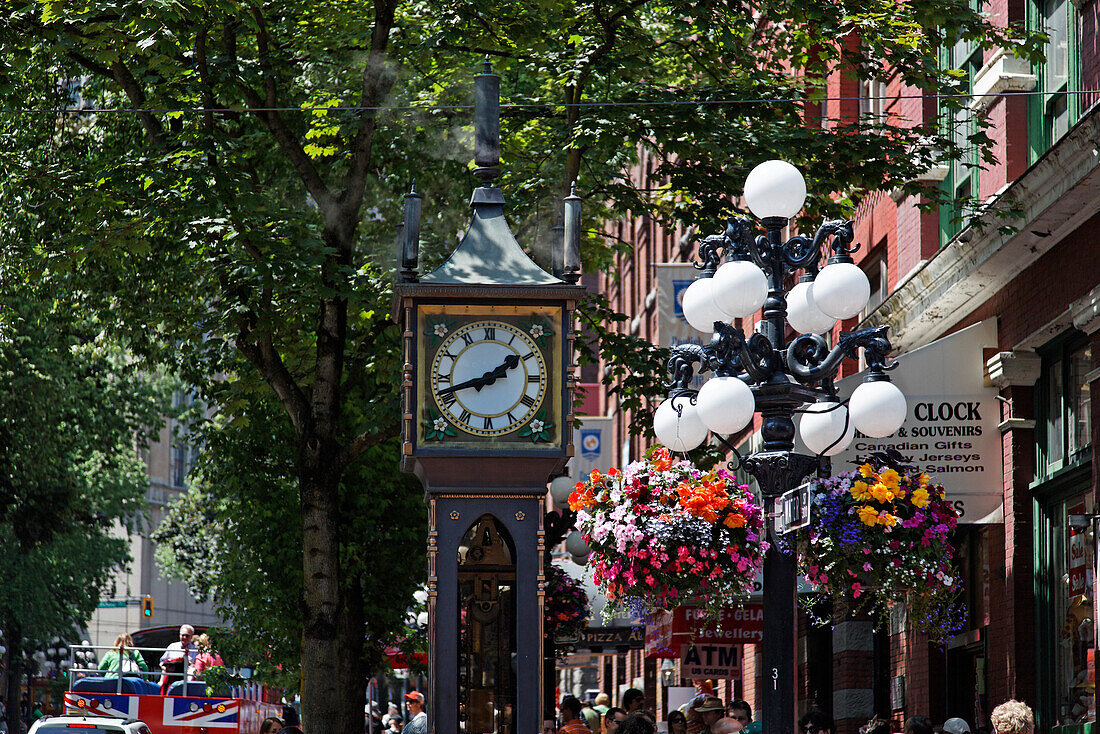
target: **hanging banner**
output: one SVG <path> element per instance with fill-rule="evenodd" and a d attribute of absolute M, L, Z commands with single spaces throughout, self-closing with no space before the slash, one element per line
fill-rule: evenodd
<path fill-rule="evenodd" d="M 696 330 L 687 322 L 683 314 L 682 301 L 683 293 L 697 277 L 698 273 L 691 264 L 681 263 L 660 263 L 655 265 L 657 296 L 657 344 L 666 348 L 686 343 L 703 344 L 710 341 L 710 336 Z M 696 374 L 691 386 L 697 389 L 701 386 L 703 379 Z"/>
<path fill-rule="evenodd" d="M 678 607 L 661 615 L 646 625 L 645 644 L 645 656 L 656 658 L 677 658 L 683 645 L 716 644 L 728 645 L 763 642 L 763 605 L 751 603 L 740 607 L 724 609 L 717 621 L 709 618 L 703 610 L 692 607 Z"/>
<path fill-rule="evenodd" d="M 891 446 L 946 488 L 947 497 L 960 513 L 960 523 L 993 523 L 1003 521 L 1003 456 L 998 424 L 1000 416 L 996 388 L 986 382 L 984 349 L 997 347 L 996 320 L 986 320 L 896 358 L 899 366 L 888 374 L 905 395 L 909 411 L 902 428 L 889 437 L 878 439 L 857 434 L 849 448 L 832 459 L 834 473 L 855 468 L 857 458 Z M 863 379 L 863 372 L 837 382 L 841 398 L 848 398 Z M 799 450 L 806 450 L 799 440 Z"/>
<path fill-rule="evenodd" d="M 604 473 L 611 467 L 612 445 L 611 431 L 612 427 L 612 418 L 605 417 L 579 416 L 580 425 L 574 429 L 574 441 L 575 452 L 569 463 L 569 476 L 580 481 L 588 477 L 593 469 L 597 469 Z"/>

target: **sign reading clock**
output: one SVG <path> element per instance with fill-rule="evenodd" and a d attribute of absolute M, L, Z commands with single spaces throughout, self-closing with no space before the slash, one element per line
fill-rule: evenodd
<path fill-rule="evenodd" d="M 561 306 L 421 304 L 417 310 L 419 396 L 418 444 L 425 446 L 438 442 L 475 447 L 506 444 L 533 446 L 560 445 L 562 433 L 560 424 L 561 390 L 556 388 L 561 376 L 562 311 Z"/>

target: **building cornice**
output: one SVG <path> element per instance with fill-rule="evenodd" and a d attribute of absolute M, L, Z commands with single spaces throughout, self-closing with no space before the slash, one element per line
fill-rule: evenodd
<path fill-rule="evenodd" d="M 891 343 L 898 352 L 905 352 L 928 343 L 946 333 L 1100 210 L 1100 115 L 1095 107 L 1057 144 L 1006 189 L 993 205 L 994 212 L 1006 213 L 1018 208 L 1023 215 L 1013 220 L 1014 232 L 1004 232 L 999 228 L 1007 222 L 996 218 L 996 213 L 986 216 L 983 231 L 966 230 L 922 265 L 866 318 L 861 327 L 889 325 Z"/>

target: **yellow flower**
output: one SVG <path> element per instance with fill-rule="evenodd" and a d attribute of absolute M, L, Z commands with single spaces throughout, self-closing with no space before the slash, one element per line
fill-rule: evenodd
<path fill-rule="evenodd" d="M 875 499 L 880 502 L 888 502 L 893 498 L 893 494 L 892 490 L 882 483 L 877 483 L 870 488 L 870 492 Z"/>
<path fill-rule="evenodd" d="M 929 504 L 930 500 L 929 494 L 927 490 L 923 488 L 917 488 L 912 495 L 912 503 L 919 508 L 924 508 Z"/>
<path fill-rule="evenodd" d="M 865 463 L 859 467 L 859 474 L 863 477 L 871 477 L 874 473 L 874 469 L 869 463 Z"/>
<path fill-rule="evenodd" d="M 893 526 L 897 523 L 898 519 L 897 517 L 887 512 L 883 512 L 878 519 L 878 523 L 885 526 Z"/>
<path fill-rule="evenodd" d="M 897 471 L 892 468 L 889 468 L 879 474 L 880 481 L 889 489 L 892 491 L 898 489 L 900 482 L 900 477 Z"/>
<path fill-rule="evenodd" d="M 879 517 L 878 513 L 873 507 L 866 505 L 859 508 L 858 513 L 860 520 L 865 524 L 869 526 L 874 526 L 877 522 Z"/>
<path fill-rule="evenodd" d="M 930 482 L 930 478 L 925 472 L 921 472 L 919 476 L 919 484 L 921 488 L 926 488 Z"/>
<path fill-rule="evenodd" d="M 869 501 L 873 496 L 868 485 L 861 481 L 857 480 L 853 484 L 850 491 L 854 498 L 859 501 Z"/>

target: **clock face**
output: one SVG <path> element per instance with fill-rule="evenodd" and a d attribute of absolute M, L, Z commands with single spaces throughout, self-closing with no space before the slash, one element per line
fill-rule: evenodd
<path fill-rule="evenodd" d="M 562 353 L 563 311 L 561 306 L 421 304 L 417 308 L 417 443 L 423 447 L 487 448 L 506 445 L 537 448 L 559 446 L 562 442 Z"/>
<path fill-rule="evenodd" d="M 480 436 L 496 436 L 512 432 L 528 422 L 543 406 L 547 390 L 547 369 L 542 351 L 533 338 L 519 326 L 496 320 L 478 320 L 465 324 L 449 334 L 436 351 L 430 367 L 429 384 L 436 406 L 449 422 L 467 433 Z"/>

